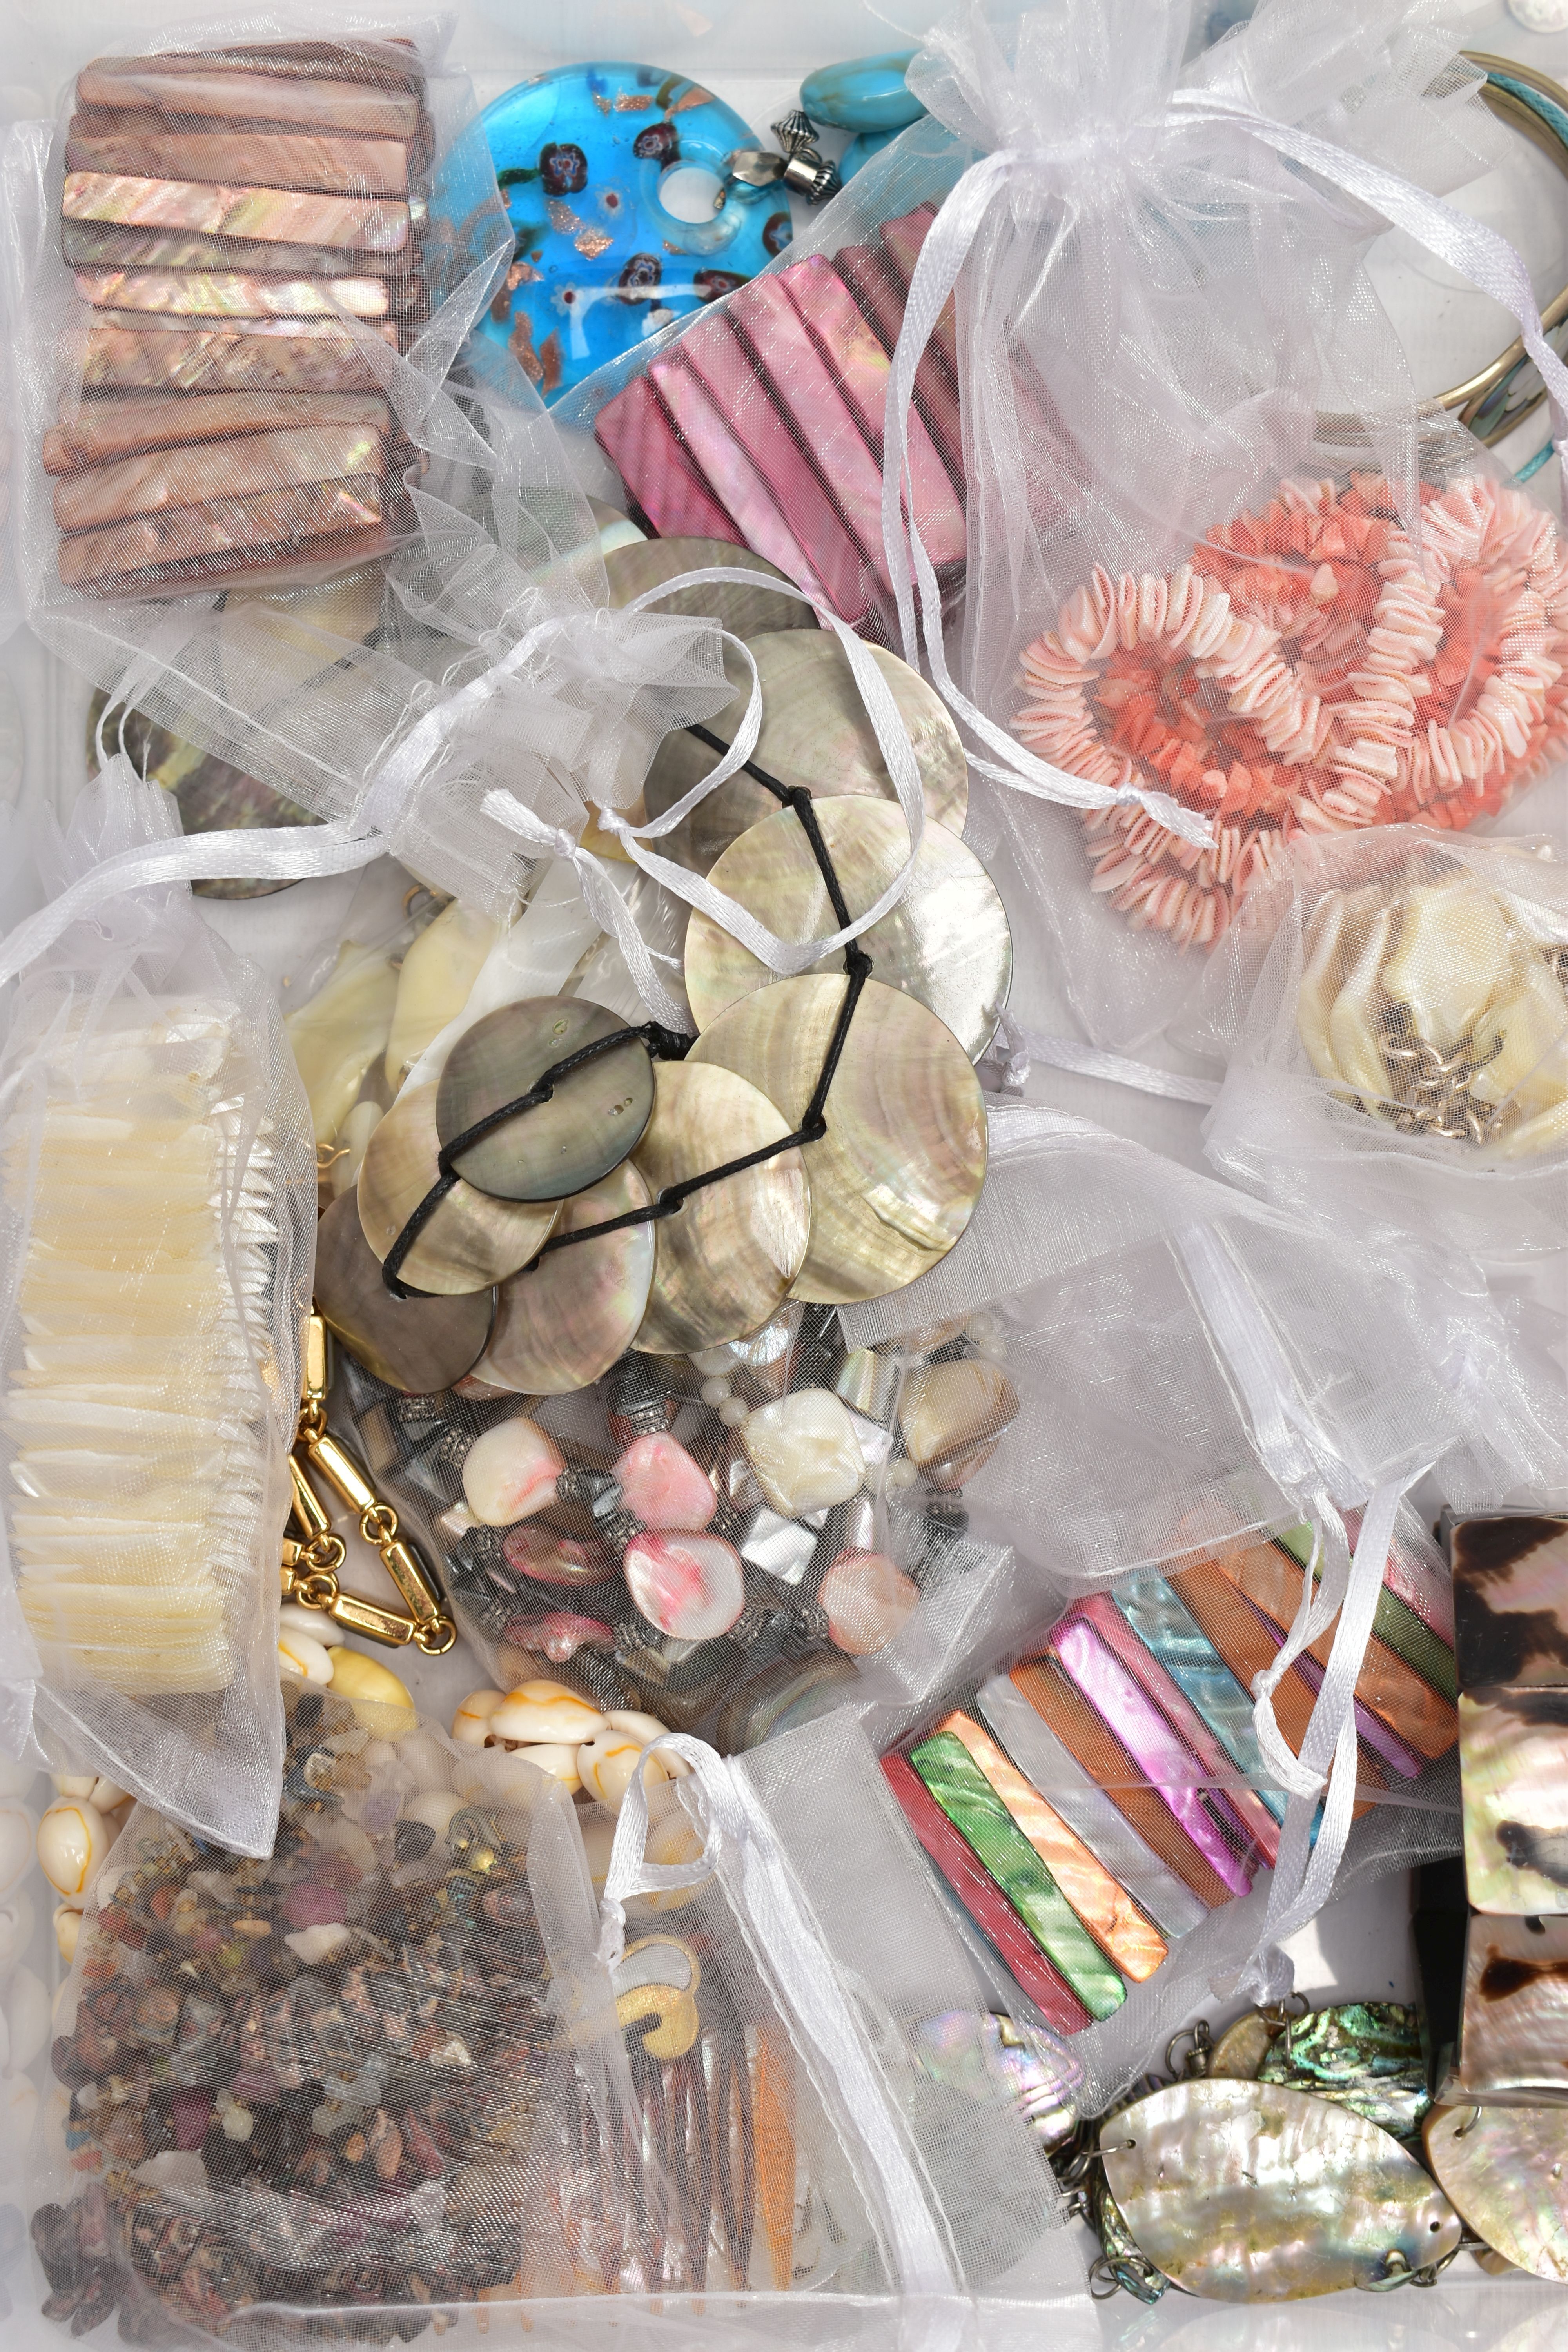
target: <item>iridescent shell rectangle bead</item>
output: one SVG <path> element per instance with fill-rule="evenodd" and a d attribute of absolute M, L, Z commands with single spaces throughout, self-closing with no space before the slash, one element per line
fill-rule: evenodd
<path fill-rule="evenodd" d="M 1494 1689 L 1459 1696 L 1460 1768 L 1467 1884 L 1470 1902 L 1479 1911 L 1523 1916 L 1568 1912 L 1568 1690 L 1538 1686 Z"/>
<path fill-rule="evenodd" d="M 1022 1661 L 1011 1670 L 1010 1681 L 1169 1870 L 1211 1910 L 1225 1903 L 1234 1891 L 1220 1878 L 1181 1824 L 1162 1792 L 1153 1786 L 1054 1656 Z"/>
<path fill-rule="evenodd" d="M 55 520 L 64 531 L 95 529 L 138 515 L 351 477 L 381 474 L 383 437 L 373 425 L 345 424 L 238 435 L 226 440 L 146 451 L 58 478 L 53 494 Z"/>
<path fill-rule="evenodd" d="M 960 1740 L 940 1731 L 914 1744 L 908 1759 L 931 1795 L 1020 1916 L 1034 1938 L 1094 2019 L 1108 2017 L 1126 1999 L 1123 1980 L 1088 1932 L 1030 1842 Z"/>
<path fill-rule="evenodd" d="M 41 454 L 46 473 L 64 475 L 142 452 L 280 430 L 354 426 L 387 433 L 393 418 L 386 398 L 374 393 L 261 393 L 177 395 L 123 401 L 93 401 L 79 404 L 71 417 L 46 430 Z"/>
<path fill-rule="evenodd" d="M 1101 1864 L 1170 1940 L 1184 1936 L 1208 1916 L 1208 1907 L 1165 1864 L 1005 1674 L 992 1675 L 976 1695 L 975 1708 L 999 1745 Z"/>
<path fill-rule="evenodd" d="M 1525 2105 L 1568 2102 L 1568 1920 L 1562 1918 L 1495 1917 L 1474 1914 L 1469 1921 L 1458 2065 L 1448 2091 L 1485 2103 Z"/>
<path fill-rule="evenodd" d="M 1037 1943 L 1016 1911 L 904 1756 L 894 1754 L 884 1757 L 880 1768 L 901 1811 L 922 1847 L 964 1911 L 1048 2022 L 1061 2033 L 1073 2034 L 1090 2023 L 1089 2013 Z"/>
<path fill-rule="evenodd" d="M 1457 1651 L 1461 1687 L 1471 1692 L 1494 1685 L 1568 1687 L 1568 1517 L 1501 1514 L 1452 1520 L 1448 1532 L 1455 1605 Z"/>
<path fill-rule="evenodd" d="M 395 310 L 412 308 L 424 297 L 420 247 L 411 242 L 395 253 L 220 236 L 143 225 L 61 218 L 61 252 L 66 263 L 77 269 L 162 269 L 308 277 L 376 276 L 387 282 L 389 301 Z"/>
<path fill-rule="evenodd" d="M 205 131 L 125 130 L 83 132 L 74 119 L 68 132 L 65 157 L 66 172 L 231 186 L 239 179 L 265 189 L 405 198 L 409 187 L 408 151 L 404 142 L 315 133 L 267 133 L 250 129 Z"/>
<path fill-rule="evenodd" d="M 240 184 L 222 184 L 79 170 L 67 173 L 61 200 L 64 218 L 154 226 L 216 236 L 229 235 L 258 240 L 397 253 L 410 243 L 411 215 L 407 203 L 388 198 L 306 192 Z"/>
<path fill-rule="evenodd" d="M 1428 1761 L 1449 1751 L 1458 1733 L 1452 1703 L 1399 1658 L 1374 1632 L 1368 1640 L 1356 1685 L 1356 1697 L 1409 1751 Z M 1217 1556 L 1217 1565 L 1283 1636 L 1300 1604 L 1303 1570 L 1291 1556 L 1275 1543 L 1260 1543 Z M 1326 1669 L 1336 1630 L 1331 1626 L 1312 1643 L 1305 1654 Z"/>
<path fill-rule="evenodd" d="M 338 561 L 378 551 L 381 544 L 348 547 L 350 539 L 377 535 L 384 515 L 382 485 L 373 478 L 358 478 L 170 509 L 62 538 L 58 562 L 63 584 L 92 593 L 117 593 L 129 589 L 153 593 L 172 580 L 244 572 L 261 561 L 273 565 L 286 557 L 306 562 L 330 551 Z"/>
<path fill-rule="evenodd" d="M 172 317 L 275 318 L 335 318 L 341 311 L 371 321 L 384 318 L 389 307 L 386 282 L 379 278 L 295 278 L 259 277 L 240 272 L 146 271 L 76 272 L 77 291 L 96 309 Z"/>
<path fill-rule="evenodd" d="M 326 75 L 313 77 L 223 68 L 189 58 L 99 58 L 79 73 L 75 93 L 79 106 L 111 109 L 146 109 L 174 116 L 327 126 L 373 137 L 409 138 L 419 126 L 421 106 L 416 92 Z"/>
<path fill-rule="evenodd" d="M 1011 1759 L 973 1718 L 959 1709 L 944 1719 L 936 1729 L 959 1740 L 1032 1847 L 1079 1917 L 1130 1982 L 1144 1981 L 1167 1956 L 1167 1944 L 1131 1896 L 1015 1765 Z"/>
<path fill-rule="evenodd" d="M 1151 1786 L 1154 1788 L 1224 1885 L 1235 1895 L 1248 1893 L 1257 1847 L 1238 1834 L 1219 1797 L 1206 1787 L 1209 1775 L 1139 1685 L 1083 1619 L 1070 1617 L 1058 1623 L 1050 1639 L 1050 1648 L 1084 1698 L 1114 1732 Z"/>
<path fill-rule="evenodd" d="M 123 391 L 214 393 L 243 390 L 330 391 L 374 388 L 379 381 L 371 365 L 338 322 L 290 321 L 298 332 L 264 332 L 259 322 L 239 329 L 137 320 L 133 326 L 109 320 L 95 321 L 82 340 L 81 378 L 84 390 L 95 393 Z M 395 341 L 396 331 L 389 326 L 377 331 Z"/>

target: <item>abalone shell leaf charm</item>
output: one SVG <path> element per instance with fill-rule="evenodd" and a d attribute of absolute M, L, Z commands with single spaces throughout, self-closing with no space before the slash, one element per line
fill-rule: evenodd
<path fill-rule="evenodd" d="M 1259 2066 L 1256 2080 L 1305 2090 L 1344 2107 L 1402 2138 L 1409 2138 L 1431 2105 L 1419 2011 L 1406 2005 L 1384 2002 L 1353 2002 L 1326 2008 L 1288 2021 Z"/>
<path fill-rule="evenodd" d="M 1472 2230 L 1509 2261 L 1539 2277 L 1568 2282 L 1568 2111 L 1560 2106 L 1485 2107 L 1466 2104 L 1433 2110 L 1425 2127 L 1426 2158 L 1441 2186 Z"/>
<path fill-rule="evenodd" d="M 1414 2158 L 1376 2126 L 1306 2093 L 1247 2081 L 1201 2079 L 1180 2082 L 1118 2113 L 1101 2128 L 1105 2179 L 1138 2248 L 1176 2284 L 1195 2294 L 1233 2302 L 1273 2301 L 1381 2285 L 1444 2260 L 1459 2247 L 1459 2215 Z"/>
<path fill-rule="evenodd" d="M 381 1265 L 365 1237 L 355 1194 L 349 1191 L 332 1202 L 318 1225 L 315 1275 L 315 1307 L 335 1335 L 375 1377 L 407 1393 L 432 1394 L 450 1387 L 472 1369 L 486 1347 L 495 1297 L 489 1287 L 454 1296 L 417 1296 L 400 1301 L 385 1287 Z"/>
<path fill-rule="evenodd" d="M 464 1150 L 456 1163 L 464 1179 L 480 1192 L 505 1201 L 560 1201 L 597 1183 L 629 1155 L 640 1139 L 653 1108 L 654 1086 L 651 1058 L 641 1038 L 634 1035 L 553 1082 L 550 1098 L 508 1120 Z M 453 1046 L 438 1082 L 435 1121 L 443 1147 L 535 1087 L 552 1066 L 627 1027 L 624 1020 L 584 999 L 533 998 L 501 1006 L 475 1023 Z"/>

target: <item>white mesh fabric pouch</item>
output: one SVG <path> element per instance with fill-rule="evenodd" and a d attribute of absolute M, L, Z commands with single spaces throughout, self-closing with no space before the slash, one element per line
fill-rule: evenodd
<path fill-rule="evenodd" d="M 700 1956 L 700 2048 L 724 2029 L 748 2052 L 757 2221 L 750 2279 L 784 2341 L 837 2342 L 853 2304 L 877 2342 L 900 2340 L 900 2312 L 963 2315 L 984 2343 L 1013 2306 L 1083 2325 L 1082 2277 L 1043 2152 L 1029 2132 L 1028 2113 L 1071 2095 L 1079 2071 L 1048 2031 L 1029 2043 L 1029 2087 L 986 2058 L 995 2004 L 908 1844 L 868 1741 L 853 1721 L 838 1717 L 782 1736 L 742 1759 L 725 1759 L 682 1734 L 659 1742 L 622 1806 L 608 1864 L 601 1949 L 610 1966 L 647 2118 L 661 2119 L 669 2176 L 679 2177 L 688 2137 L 692 2172 L 701 2127 L 673 2108 L 669 2066 L 658 2062 L 658 2034 L 633 2020 L 669 2015 L 637 1986 L 682 1965 L 657 1952 L 664 1937 Z M 722 2294 L 723 2270 L 715 2255 L 706 2284 Z M 736 2285 L 732 2230 L 725 2225 L 731 2285 Z M 658 1760 L 680 1777 L 656 1781 Z"/>
<path fill-rule="evenodd" d="M 277 1579 L 314 1246 L 315 1164 L 308 1108 L 270 990 L 204 923 L 183 883 L 120 896 L 94 921 L 71 924 L 13 992 L 3 1064 L 5 1268 L 4 1334 L 8 1747 L 20 1754 L 30 1726 L 52 1762 L 73 1757 L 211 1839 L 265 1853 L 276 1822 L 282 1746 L 275 1662 Z M 39 864 L 56 891 L 117 854 L 152 854 L 174 829 L 169 798 L 117 758 L 79 797 L 68 829 L 40 848 Z"/>
<path fill-rule="evenodd" d="M 1412 1232 L 1454 1249 L 1509 1260 L 1559 1251 L 1568 1238 L 1568 881 L 1549 841 L 1484 839 L 1402 827 L 1305 842 L 1206 976 L 1203 1042 L 1225 1053 L 1226 1080 L 1205 1131 L 1208 1156 L 1227 1177 L 1307 1220 L 1366 1234 Z"/>
<path fill-rule="evenodd" d="M 663 730 L 707 715 L 725 699 L 717 649 L 700 628 L 658 615 L 610 614 L 595 523 L 534 391 L 503 352 L 469 333 L 511 257 L 511 240 L 470 85 L 433 22 L 369 27 L 356 16 L 282 7 L 251 19 L 124 37 L 118 51 L 83 64 L 59 121 L 13 125 L 4 154 L 9 311 L 17 328 L 13 472 L 19 592 L 35 632 L 121 705 L 258 780 L 320 822 L 245 845 L 246 864 L 205 864 L 193 844 L 190 872 L 279 878 L 345 870 L 391 845 L 431 881 L 498 916 L 510 907 L 525 870 L 516 840 L 479 805 L 492 785 L 520 793 L 543 824 L 582 831 L 584 796 L 625 806 Z"/>

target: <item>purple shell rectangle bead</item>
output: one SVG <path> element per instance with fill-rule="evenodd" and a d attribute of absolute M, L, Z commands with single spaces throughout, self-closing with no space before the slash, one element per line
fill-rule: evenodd
<path fill-rule="evenodd" d="M 1252 1878 L 1247 1864 L 1237 1853 L 1233 1841 L 1223 1834 L 1203 1797 L 1208 1775 L 1174 1731 L 1170 1723 L 1080 1615 L 1063 1619 L 1050 1635 L 1049 1646 L 1078 1689 L 1117 1738 L 1224 1885 L 1238 1895 L 1249 1892 Z"/>

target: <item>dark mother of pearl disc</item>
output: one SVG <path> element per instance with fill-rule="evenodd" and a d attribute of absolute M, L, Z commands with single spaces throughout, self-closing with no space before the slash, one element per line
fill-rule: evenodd
<path fill-rule="evenodd" d="M 552 1232 L 561 1212 L 557 1202 L 529 1203 L 491 1197 L 458 1179 L 439 1200 L 402 1261 L 401 1278 L 411 1289 L 449 1297 L 486 1290 L 528 1265 Z M 357 1183 L 357 1202 L 364 1236 L 374 1255 L 384 1262 L 408 1220 L 438 1181 L 438 1150 L 435 1123 L 436 1087 L 428 1084 L 404 1089 L 371 1136 Z"/>
<path fill-rule="evenodd" d="M 317 1310 L 351 1353 L 382 1381 L 408 1393 L 429 1394 L 447 1389 L 469 1371 L 483 1354 L 491 1323 L 495 1292 L 489 1288 L 454 1296 L 419 1296 L 400 1301 L 385 1287 L 381 1265 L 365 1238 L 354 1193 L 345 1192 L 331 1202 L 318 1228 L 314 1296 Z"/>
<path fill-rule="evenodd" d="M 498 1199 L 518 1202 L 562 1201 L 599 1181 L 629 1155 L 640 1140 L 654 1107 L 652 1060 L 642 1040 L 634 1036 L 556 1081 L 549 1099 L 513 1118 L 464 1150 L 454 1164 L 469 1185 Z M 477 1022 L 454 1045 L 438 1081 L 435 1122 L 442 1147 L 535 1087 L 549 1067 L 627 1026 L 624 1019 L 586 1000 L 548 996 L 502 1005 Z"/>

